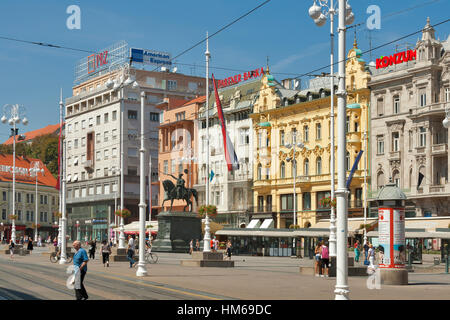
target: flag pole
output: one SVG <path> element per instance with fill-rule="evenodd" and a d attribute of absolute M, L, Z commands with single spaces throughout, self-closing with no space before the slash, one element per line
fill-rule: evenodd
<path fill-rule="evenodd" d="M 210 153 L 209 138 L 209 61 L 210 57 L 209 46 L 209 37 L 207 31 L 206 36 L 206 50 L 205 54 L 206 60 L 206 103 L 205 107 L 206 113 L 206 140 L 207 144 L 206 166 L 207 175 L 208 173 L 206 184 L 206 205 L 209 205 L 210 184 L 209 181 L 209 161 L 210 161 L 209 157 Z M 205 228 L 204 241 L 203 252 L 210 252 L 210 232 L 209 217 L 206 209 L 205 218 Z"/>

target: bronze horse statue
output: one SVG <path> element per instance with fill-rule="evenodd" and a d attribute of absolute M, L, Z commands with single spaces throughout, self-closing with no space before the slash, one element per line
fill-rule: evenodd
<path fill-rule="evenodd" d="M 165 201 L 171 200 L 170 210 L 172 210 L 173 202 L 175 199 L 180 200 L 186 200 L 186 205 L 182 211 L 186 211 L 186 208 L 189 207 L 189 212 L 192 212 L 193 208 L 193 204 L 191 200 L 190 200 L 193 195 L 198 206 L 198 195 L 197 190 L 190 188 L 186 188 L 183 186 L 180 187 L 180 192 L 178 192 L 177 188 L 172 181 L 168 180 L 164 180 L 162 183 L 165 191 L 165 196 L 161 206 L 163 206 Z"/>

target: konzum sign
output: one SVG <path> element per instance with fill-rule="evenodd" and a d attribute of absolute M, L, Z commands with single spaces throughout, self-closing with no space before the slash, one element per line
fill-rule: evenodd
<path fill-rule="evenodd" d="M 98 68 L 107 64 L 108 64 L 108 60 L 107 59 L 108 55 L 108 51 L 104 51 L 104 52 L 97 54 L 93 54 L 89 56 L 88 56 L 87 60 L 88 68 L 88 74 L 95 72 Z"/>
<path fill-rule="evenodd" d="M 416 50 L 407 50 L 409 51 L 400 52 L 390 56 L 385 56 L 376 60 L 376 69 L 385 68 L 394 64 L 400 64 L 404 62 L 413 61 L 411 60 L 416 60 Z"/>

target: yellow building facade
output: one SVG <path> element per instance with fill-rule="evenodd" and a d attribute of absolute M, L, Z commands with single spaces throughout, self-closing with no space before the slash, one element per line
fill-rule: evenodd
<path fill-rule="evenodd" d="M 330 109 L 331 101 L 329 85 L 314 91 L 305 90 L 301 91 L 287 89 L 276 82 L 267 70 L 258 99 L 255 103 L 252 116 L 256 156 L 254 162 L 254 207 L 252 219 L 263 218 L 270 214 L 275 221 L 275 228 L 287 228 L 297 225 L 301 228 L 314 226 L 320 219 L 328 219 L 330 214 L 330 206 L 320 200 L 331 195 L 331 183 L 330 164 L 332 154 L 337 155 L 337 137 L 335 141 L 335 153 L 331 149 L 331 126 Z M 346 160 L 347 178 L 360 150 L 368 150 L 368 138 L 370 90 L 366 87 L 370 77 L 360 51 L 355 44 L 348 54 L 346 65 L 347 111 L 347 156 Z M 367 160 L 371 157 L 364 151 L 350 185 L 349 204 L 349 217 L 363 216 L 364 196 L 364 169 L 369 167 Z M 334 95 L 335 115 L 335 137 L 337 133 L 337 97 Z M 302 142 L 303 146 L 296 146 L 295 153 L 292 144 L 294 135 L 297 143 Z M 337 189 L 337 172 L 338 164 L 335 160 L 335 187 Z M 370 181 L 370 173 L 366 170 L 366 186 Z M 294 201 L 296 205 L 297 222 L 294 222 Z M 294 200 L 294 175 L 295 177 L 295 202 Z"/>

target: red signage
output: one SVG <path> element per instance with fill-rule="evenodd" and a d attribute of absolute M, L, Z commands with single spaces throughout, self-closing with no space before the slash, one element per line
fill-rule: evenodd
<path fill-rule="evenodd" d="M 93 54 L 89 56 L 88 56 L 87 60 L 88 70 L 88 74 L 89 74 L 96 71 L 97 68 L 105 65 L 109 62 L 107 60 L 108 52 L 109 51 L 104 51 L 103 53 L 97 54 Z"/>
<path fill-rule="evenodd" d="M 409 51 L 400 52 L 390 56 L 385 56 L 380 58 L 376 60 L 376 69 L 383 68 L 385 68 L 394 64 L 400 64 L 404 62 L 413 61 L 411 60 L 416 60 L 416 50 L 407 50 Z"/>
<path fill-rule="evenodd" d="M 263 67 L 247 72 L 245 72 L 241 75 L 242 74 L 238 74 L 234 76 L 226 78 L 222 80 L 217 80 L 217 84 L 218 88 L 222 88 L 240 83 L 241 81 L 245 81 L 262 76 L 264 74 L 264 70 Z"/>

